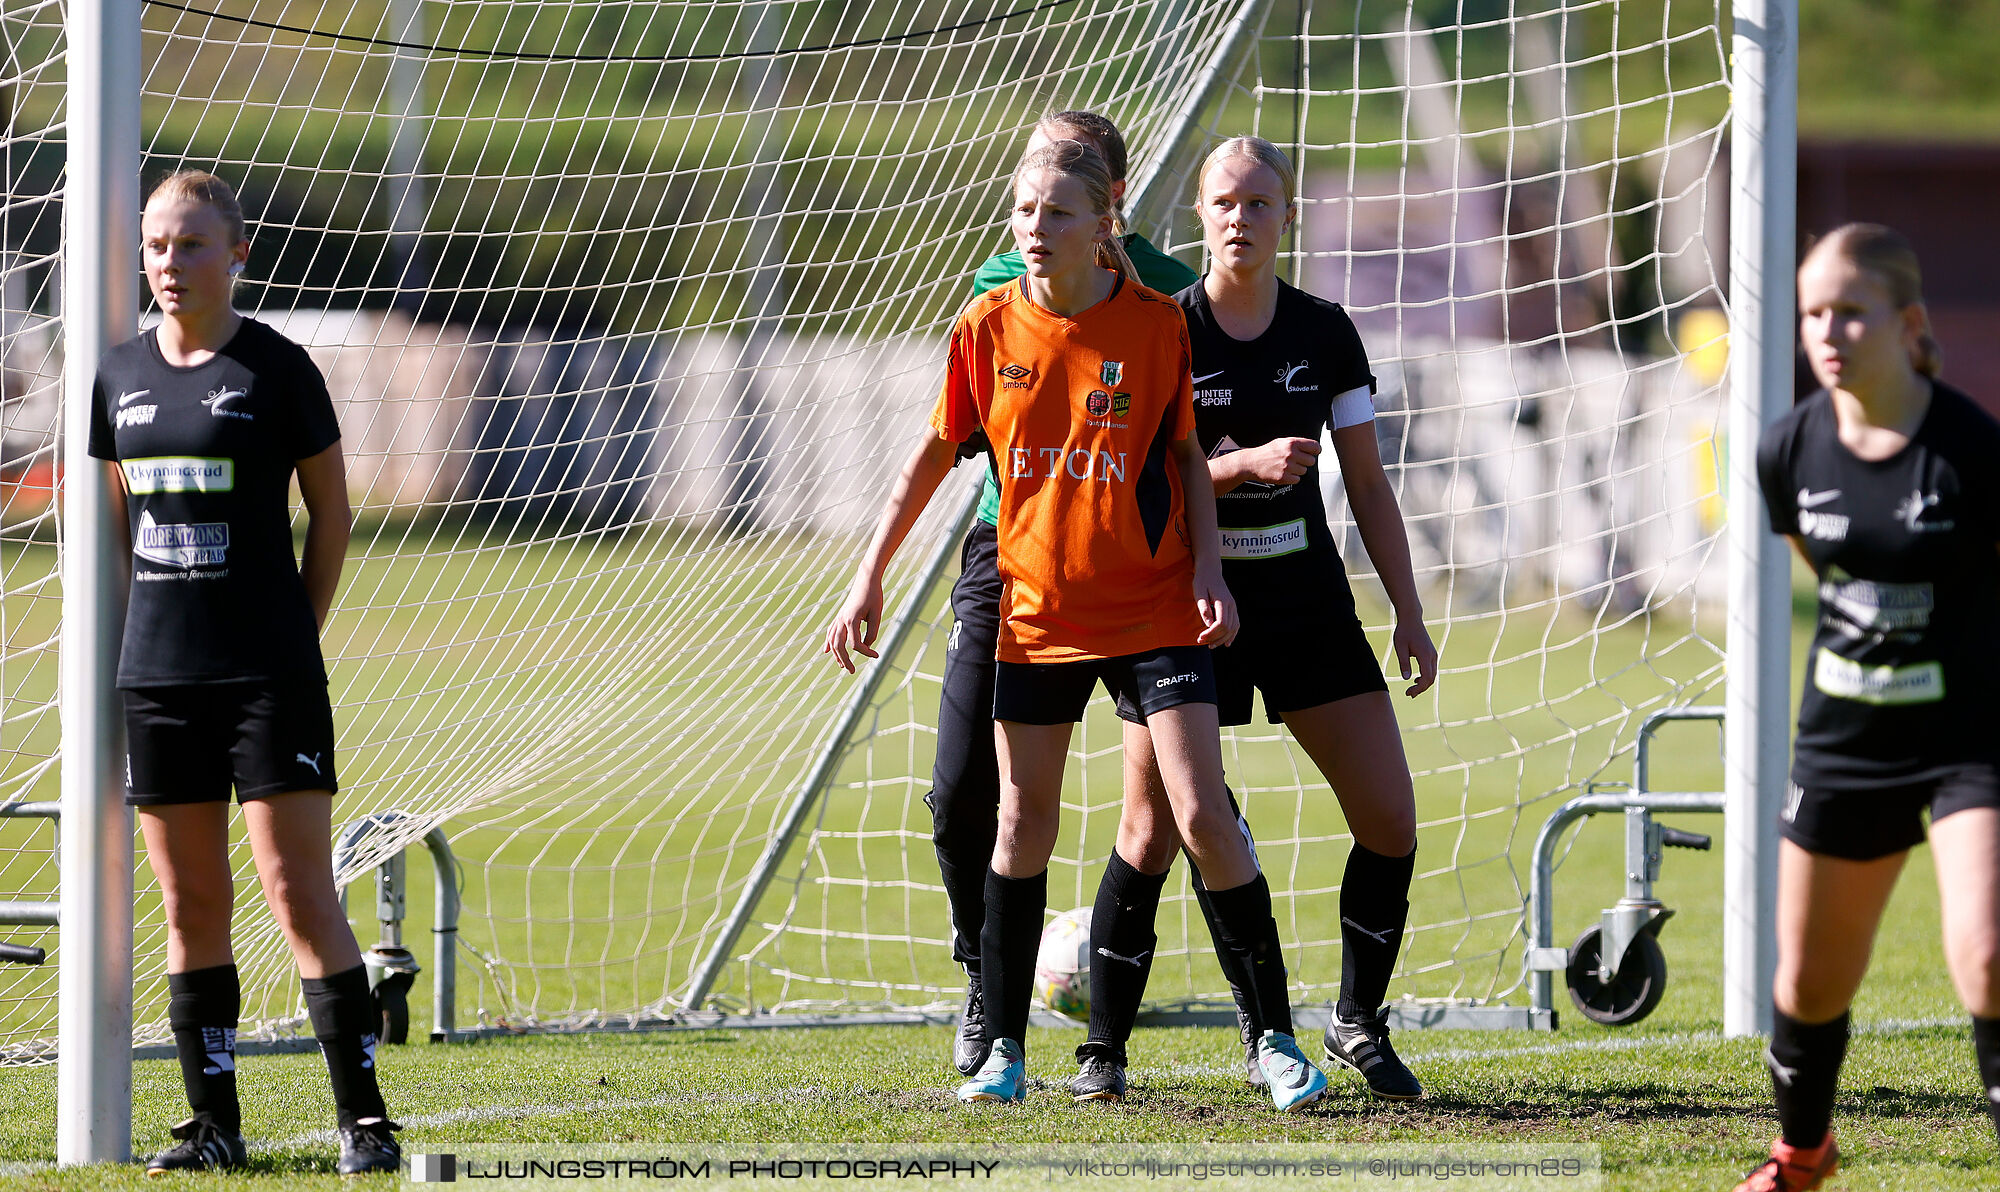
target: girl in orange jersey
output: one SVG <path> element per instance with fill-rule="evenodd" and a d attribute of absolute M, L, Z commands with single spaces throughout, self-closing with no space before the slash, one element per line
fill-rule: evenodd
<path fill-rule="evenodd" d="M 1290 1008 L 1269 893 L 1224 796 L 1213 672 L 1207 648 L 1234 639 L 1237 612 L 1221 576 L 1219 539 L 1207 462 L 1195 439 L 1186 325 L 1173 300 L 1136 284 L 1112 239 L 1109 171 L 1093 147 L 1067 140 L 1036 150 L 1016 168 L 1011 226 L 1028 270 L 1022 280 L 976 298 L 954 327 L 945 384 L 929 429 L 901 475 L 824 648 L 846 667 L 849 647 L 870 657 L 885 565 L 953 463 L 957 444 L 983 428 L 991 443 L 1000 484 L 999 566 L 1005 583 L 994 700 L 1002 801 L 980 943 L 991 1052 L 958 1094 L 965 1101 L 1020 1101 L 1027 1091 L 1023 1046 L 1034 958 L 1046 907 L 1046 869 L 1057 835 L 1062 775 L 1072 731 L 1099 679 L 1148 720 L 1175 820 L 1216 905 L 1224 933 L 1268 1028 L 1258 1052 L 1274 1101 L 1282 1109 L 1302 1108 L 1325 1093 L 1326 1080 L 1301 1054 L 1290 1032 Z"/>

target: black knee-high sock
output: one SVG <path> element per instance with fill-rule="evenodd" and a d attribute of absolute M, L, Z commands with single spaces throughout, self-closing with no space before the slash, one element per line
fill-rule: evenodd
<path fill-rule="evenodd" d="M 981 984 L 989 1027 L 988 1039 L 1012 1039 L 1024 1046 L 1035 963 L 1046 908 L 1047 870 L 1031 877 L 1005 877 L 989 869 L 986 886 L 986 917 L 980 934 L 981 954 Z"/>
<path fill-rule="evenodd" d="M 1765 1058 L 1772 1075 L 1783 1142 L 1796 1147 L 1817 1147 L 1828 1136 L 1838 1075 L 1848 1043 L 1850 1015 L 1846 1013 L 1824 1024 L 1805 1024 L 1775 1009 L 1773 1034 Z"/>
<path fill-rule="evenodd" d="M 1093 1052 L 1122 1065 L 1126 1062 L 1125 1045 L 1130 1037 L 1150 973 L 1156 941 L 1155 920 L 1166 873 L 1148 876 L 1129 864 L 1114 849 L 1109 858 L 1094 903 L 1091 922 L 1090 999 L 1089 1027 L 1085 1043 L 1077 1049 L 1079 1060 Z"/>
<path fill-rule="evenodd" d="M 235 1070 L 235 1038 L 240 1012 L 240 987 L 237 967 L 233 964 L 168 974 L 168 1017 L 193 1117 L 208 1121 L 227 1133 L 241 1133 L 240 1116 Z"/>
<path fill-rule="evenodd" d="M 1981 1018 L 1976 1016 L 1972 1019 L 1974 1048 L 1981 1081 L 1984 1102 L 1995 1126 L 1996 1134 L 2000 1134 L 2000 1018 Z"/>
<path fill-rule="evenodd" d="M 359 966 L 321 978 L 302 978 L 309 1018 L 327 1063 L 341 1126 L 352 1126 L 361 1119 L 387 1117 L 378 1085 L 374 1063 L 379 1020 L 369 990 L 365 966 Z"/>
<path fill-rule="evenodd" d="M 1285 967 L 1267 881 L 1260 872 L 1251 882 L 1226 890 L 1210 890 L 1223 936 L 1223 947 L 1233 954 L 1256 1007 L 1257 1021 L 1262 1031 L 1293 1032 Z"/>
<path fill-rule="evenodd" d="M 980 939 L 985 917 L 985 881 L 992 851 L 990 838 L 976 865 L 968 865 L 964 857 L 950 857 L 942 846 L 937 849 L 937 857 L 946 894 L 953 932 L 953 958 L 963 966 L 970 985 L 978 986 L 981 965 Z"/>
<path fill-rule="evenodd" d="M 1399 951 L 1409 909 L 1408 894 L 1413 873 L 1415 849 L 1403 857 L 1391 858 L 1368 849 L 1356 842 L 1346 864 L 1340 896 L 1343 949 L 1339 1013 L 1348 1018 L 1374 1013 L 1383 1003 Z"/>
<path fill-rule="evenodd" d="M 1249 1020 L 1253 1038 L 1261 1035 L 1264 1028 L 1258 1021 L 1255 1000 L 1249 992 L 1249 982 L 1242 974 L 1235 955 L 1223 945 L 1224 936 L 1208 890 L 1202 880 L 1193 857 L 1189 852 L 1188 857 L 1192 890 L 1197 904 L 1208 926 L 1220 967 L 1231 988 L 1231 993 L 1240 1013 Z M 1231 812 L 1246 840 L 1251 841 L 1254 858 L 1254 846 L 1248 825 L 1231 789 L 1225 783 L 1224 790 Z"/>

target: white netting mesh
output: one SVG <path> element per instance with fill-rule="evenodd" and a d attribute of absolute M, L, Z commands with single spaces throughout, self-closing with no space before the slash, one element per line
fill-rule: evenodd
<path fill-rule="evenodd" d="M 689 4 L 148 2 L 143 9 L 146 173 L 194 164 L 240 183 L 255 242 L 242 305 L 314 350 L 339 405 L 359 525 L 326 647 L 340 726 L 341 820 L 392 807 L 411 816 L 357 852 L 348 874 L 442 825 L 465 868 L 461 1017 L 554 1025 L 675 1012 L 854 683 L 816 656 L 817 636 L 936 387 L 943 331 L 1002 235 L 1003 183 L 1034 115 L 1050 104 L 1105 110 L 1128 132 L 1136 172 L 1175 147 L 1163 205 L 1141 226 L 1196 261 L 1182 181 L 1198 145 L 1164 143 L 1212 63 L 1239 0 Z M 1719 205 L 1709 198 L 1726 80 L 1716 4 L 1306 3 L 1272 4 L 1200 136 L 1257 131 L 1297 150 L 1307 205 L 1289 268 L 1305 287 L 1349 303 L 1383 377 L 1381 443 L 1403 501 L 1446 671 L 1435 698 L 1402 706 L 1424 822 L 1414 930 L 1399 991 L 1494 998 L 1518 985 L 1525 858 L 1540 804 L 1601 774 L 1643 712 L 1716 685 L 1719 567 L 1710 567 L 1716 390 L 1668 341 L 1680 311 L 1719 305 Z M 940 587 L 757 912 L 714 992 L 730 1008 L 922 1006 L 956 997 L 925 806 L 945 616 Z M 8 6 L 5 225 L 5 797 L 54 799 L 56 562 L 50 514 L 59 342 L 51 320 L 62 128 L 60 10 Z M 1245 730 L 1228 747 L 1304 985 L 1333 982 L 1342 825 L 1316 774 L 1274 734 Z M 1117 809 L 1116 732 L 1098 709 L 1078 739 L 1051 910 L 1088 901 Z M 258 902 L 244 859 L 238 934 L 248 1017 L 279 1023 L 299 1010 L 288 954 Z M 1165 914 L 1154 995 L 1171 1000 L 1221 989 L 1184 901 Z M 0 972 L 0 1039 L 24 1051 L 53 1032 L 50 970 Z M 0 822 L 8 897 L 54 897 L 53 836 L 46 823 Z M 139 1035 L 164 1037 L 163 942 L 156 893 L 140 867 Z M 911 538 L 889 580 L 893 601 L 946 539 L 953 487 Z"/>

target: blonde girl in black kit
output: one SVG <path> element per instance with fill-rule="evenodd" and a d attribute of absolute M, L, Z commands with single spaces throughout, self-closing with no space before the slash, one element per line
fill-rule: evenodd
<path fill-rule="evenodd" d="M 1774 1029 L 1767 1053 L 1781 1131 L 1769 1158 L 1738 1185 L 1738 1192 L 1805 1192 L 1838 1169 L 1839 1153 L 1829 1125 L 1849 1028 L 1849 1007 L 1865 972 L 1877 927 L 1910 849 L 1930 837 L 1939 887 L 1947 965 L 1971 1021 L 1983 1103 L 2000 1129 L 2000 743 L 1991 726 L 2000 699 L 2000 487 L 2000 424 L 1943 381 L 1922 298 L 1918 258 L 1901 235 L 1878 225 L 1850 224 L 1831 232 L 1808 252 L 1798 274 L 1801 339 L 1820 389 L 1767 428 L 1758 450 L 1759 478 L 1773 531 L 1786 536 L 1819 578 L 1819 617 L 1809 657 L 1779 849 Z"/>
<path fill-rule="evenodd" d="M 234 1040 L 241 1000 L 230 932 L 234 895 L 228 836 L 230 790 L 235 789 L 263 891 L 299 965 L 309 1017 L 330 1069 L 337 1107 L 342 1175 L 396 1171 L 400 1158 L 374 1072 L 376 1017 L 360 955 L 334 886 L 330 846 L 335 771 L 333 724 L 318 636 L 333 601 L 351 530 L 338 425 L 323 380 L 303 349 L 232 309 L 230 292 L 250 250 L 240 206 L 229 186 L 209 174 L 187 171 L 170 176 L 152 192 L 141 219 L 145 275 L 162 318 L 157 328 L 110 349 L 98 368 L 90 446 L 127 502 L 133 580 L 118 668 L 127 728 L 126 784 L 164 900 L 168 930 L 169 1018 L 193 1115 L 173 1131 L 176 1143 L 149 1160 L 147 1174 L 238 1167 L 245 1159 L 235 1078 Z M 288 486 L 296 474 L 308 518 L 303 566 L 293 557 Z"/>

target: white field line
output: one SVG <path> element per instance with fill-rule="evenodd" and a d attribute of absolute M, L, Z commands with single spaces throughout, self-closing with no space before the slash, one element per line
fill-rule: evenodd
<path fill-rule="evenodd" d="M 1580 1040 L 1514 1047 L 1421 1049 L 1406 1046 L 1413 1032 L 1404 1032 L 1406 1058 L 1420 1062 L 1597 1052 L 1606 1053 L 1724 1041 L 1720 1031 L 1707 1030 L 1631 1039 L 1612 1038 Z M 401 1116 L 405 1126 L 434 1127 L 485 1121 L 551 1117 L 592 1112 L 663 1108 L 687 1103 L 685 1093 L 637 1099 L 474 1107 L 433 1114 Z M 1919 1019 L 1894 1019 L 1857 1025 L 1855 1034 L 1889 1036 L 1964 1024 L 1966 1019 L 1960 1016 Z M 1134 1067 L 1132 1075 L 1150 1078 L 1185 1076 L 1234 1076 L 1242 1071 L 1239 1066 L 1220 1064 L 1181 1064 L 1158 1067 Z M 252 1151 L 287 1150 L 335 1143 L 335 1131 L 320 1129 L 282 1139 L 250 1143 Z M 52 1161 L 0 1163 L 0 1176 L 44 1172 L 54 1167 Z M 822 1090 L 795 1090 L 787 1094 L 754 1094 L 756 1100 L 791 1099 L 817 1095 Z"/>

